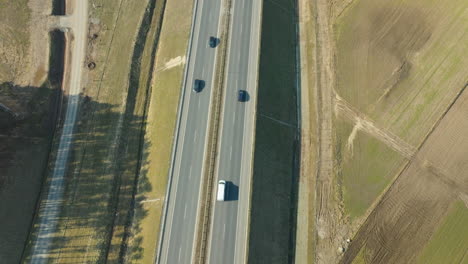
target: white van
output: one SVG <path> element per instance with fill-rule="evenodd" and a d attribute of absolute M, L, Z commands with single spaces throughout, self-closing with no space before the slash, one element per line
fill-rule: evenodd
<path fill-rule="evenodd" d="M 226 181 L 222 180 L 221 179 L 218 183 L 217 197 L 217 201 L 225 201 L 226 194 L 227 192 L 227 188 Z"/>

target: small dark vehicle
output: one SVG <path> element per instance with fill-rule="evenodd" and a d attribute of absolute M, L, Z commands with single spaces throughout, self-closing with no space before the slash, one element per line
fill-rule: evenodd
<path fill-rule="evenodd" d="M 193 91 L 195 91 L 197 93 L 201 92 L 205 85 L 205 82 L 203 80 L 195 79 L 193 87 Z"/>
<path fill-rule="evenodd" d="M 215 48 L 217 46 L 218 42 L 218 38 L 211 36 L 209 40 L 209 45 L 211 48 Z"/>
<path fill-rule="evenodd" d="M 239 90 L 238 93 L 238 100 L 239 102 L 243 102 L 247 101 L 248 97 L 247 91 L 243 90 Z"/>

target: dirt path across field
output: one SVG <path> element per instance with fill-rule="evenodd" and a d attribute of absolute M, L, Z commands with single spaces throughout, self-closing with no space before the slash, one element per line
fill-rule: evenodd
<path fill-rule="evenodd" d="M 376 126 L 375 123 L 341 98 L 339 95 L 335 94 L 335 113 L 353 122 L 356 129 L 363 131 L 378 139 L 379 140 L 408 159 L 411 159 L 414 155 L 416 151 L 416 148 L 407 143 L 395 135 L 387 131 L 385 131 Z"/>

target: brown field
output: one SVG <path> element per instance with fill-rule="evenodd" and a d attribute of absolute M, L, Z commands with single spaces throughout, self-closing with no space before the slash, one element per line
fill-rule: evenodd
<path fill-rule="evenodd" d="M 300 31 L 303 41 L 314 28 L 316 33 L 315 43 L 300 47 L 309 60 L 315 60 L 316 71 L 306 73 L 308 79 L 317 78 L 315 84 L 301 87 L 313 94 L 317 90 L 315 101 L 319 110 L 317 114 L 317 131 L 317 145 L 302 146 L 318 153 L 316 161 L 310 157 L 302 161 L 301 168 L 316 163 L 319 170 L 307 172 L 311 182 L 301 181 L 315 189 L 316 204 L 310 202 L 309 209 L 314 217 L 298 224 L 307 225 L 311 233 L 307 238 L 314 257 L 307 263 L 412 263 L 430 258 L 429 249 L 438 249 L 439 255 L 452 256 L 454 261 L 468 261 L 463 255 L 468 239 L 454 236 L 462 245 L 452 248 L 443 245 L 443 235 L 434 233 L 438 228 L 453 235 L 453 228 L 461 226 L 458 220 L 448 220 L 455 202 L 459 200 L 456 217 L 460 218 L 467 210 L 468 179 L 467 164 L 468 96 L 465 91 L 468 79 L 468 61 L 463 59 L 468 50 L 468 2 L 460 0 L 448 1 L 388 1 L 354 0 L 330 1 L 316 0 L 309 9 L 315 16 L 314 25 L 306 24 L 307 12 L 302 12 L 300 20 L 307 31 Z M 314 114 L 315 108 L 312 104 L 306 113 Z M 307 250 L 306 246 L 298 244 L 298 249 Z M 306 253 L 296 252 L 303 260 Z M 346 238 L 352 238 L 352 243 L 346 243 Z M 346 252 L 339 253 L 342 246 Z"/>

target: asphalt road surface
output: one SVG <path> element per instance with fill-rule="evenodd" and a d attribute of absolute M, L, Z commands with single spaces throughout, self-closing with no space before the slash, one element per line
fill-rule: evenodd
<path fill-rule="evenodd" d="M 72 56 L 70 68 L 70 84 L 63 129 L 62 133 L 60 137 L 59 148 L 51 177 L 46 199 L 42 203 L 40 207 L 37 236 L 33 242 L 30 263 L 48 263 L 47 255 L 53 238 L 52 234 L 56 231 L 57 223 L 57 219 L 60 212 L 62 199 L 64 188 L 64 176 L 66 171 L 70 147 L 73 137 L 73 131 L 75 123 L 81 87 L 81 77 L 84 63 L 85 53 L 85 48 L 87 37 L 88 1 L 75 1 L 75 5 L 73 14 L 65 18 L 61 25 L 71 29 L 74 39 L 72 50 Z"/>
<path fill-rule="evenodd" d="M 175 263 L 183 264 L 192 262 L 195 244 L 194 243 L 198 206 L 206 145 L 208 122 L 213 80 L 215 70 L 216 48 L 209 48 L 209 36 L 219 36 L 219 25 L 221 14 L 221 0 L 200 0 L 194 2 L 198 5 L 195 10 L 194 28 L 192 34 L 192 44 L 189 53 L 186 84 L 184 88 L 179 130 L 177 136 L 175 155 L 175 160 L 173 167 L 172 181 L 169 191 L 166 219 L 164 223 L 158 262 L 170 264 Z M 205 80 L 205 86 L 200 93 L 196 93 L 191 90 L 195 79 Z"/>
<path fill-rule="evenodd" d="M 228 182 L 228 201 L 216 202 L 214 209 L 214 214 L 209 247 L 209 263 L 213 264 L 222 263 L 232 264 L 237 263 L 246 263 L 246 256 L 248 224 L 248 212 L 250 201 L 250 187 L 252 174 L 251 170 L 256 95 L 257 91 L 258 59 L 258 49 L 260 43 L 261 1 L 243 0 L 233 0 L 232 15 L 227 72 L 226 87 L 223 109 L 222 130 L 217 170 L 218 180 L 224 180 Z M 247 102 L 237 102 L 237 94 L 240 89 L 248 91 L 249 97 Z"/>

